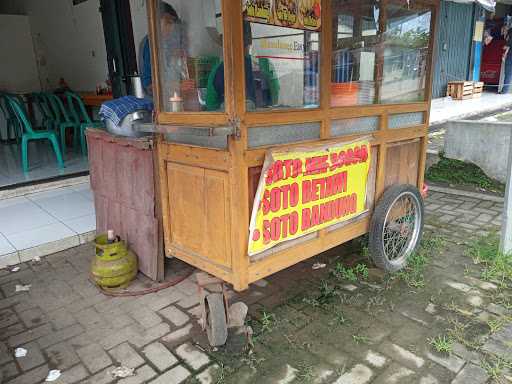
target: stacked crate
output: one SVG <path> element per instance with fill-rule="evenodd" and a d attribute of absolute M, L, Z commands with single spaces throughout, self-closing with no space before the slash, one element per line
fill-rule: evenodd
<path fill-rule="evenodd" d="M 448 83 L 447 96 L 451 96 L 455 100 L 462 100 L 480 97 L 482 95 L 484 83 L 483 82 L 463 81 L 454 81 Z"/>

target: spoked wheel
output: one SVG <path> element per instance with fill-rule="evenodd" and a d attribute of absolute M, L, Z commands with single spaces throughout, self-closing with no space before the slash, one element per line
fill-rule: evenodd
<path fill-rule="evenodd" d="M 227 327 L 227 319 L 225 302 L 223 293 L 210 293 L 205 298 L 205 326 L 209 342 L 211 346 L 215 347 L 224 345 L 226 343 L 228 334 Z"/>
<path fill-rule="evenodd" d="M 369 238 L 369 248 L 371 257 L 376 265 L 387 272 L 397 272 L 406 266 L 408 257 L 415 251 L 421 240 L 424 216 L 423 200 L 418 189 L 411 185 L 397 185 L 389 188 L 381 198 L 372 216 Z"/>

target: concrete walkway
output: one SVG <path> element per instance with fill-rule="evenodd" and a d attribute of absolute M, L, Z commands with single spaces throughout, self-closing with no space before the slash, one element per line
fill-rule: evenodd
<path fill-rule="evenodd" d="M 431 106 L 430 125 L 438 125 L 453 120 L 465 119 L 469 117 L 495 111 L 509 107 L 512 107 L 512 94 L 505 94 L 505 95 L 494 93 L 484 92 L 480 98 L 464 100 L 454 100 L 450 97 L 434 99 Z"/>
<path fill-rule="evenodd" d="M 33 384 L 42 382 L 50 369 L 59 369 L 63 375 L 54 383 L 193 384 L 285 384 L 289 383 L 384 384 L 478 384 L 491 383 L 491 375 L 502 378 L 509 374 L 512 334 L 510 323 L 510 290 L 481 279 L 482 269 L 467 256 L 465 243 L 472 237 L 498 227 L 502 203 L 433 192 L 426 202 L 428 243 L 423 254 L 427 261 L 425 270 L 389 278 L 370 267 L 367 278 L 352 277 L 346 269 L 367 261 L 359 246 L 347 244 L 274 275 L 241 294 L 229 291 L 231 302 L 243 301 L 250 306 L 249 323 L 254 330 L 254 347 L 248 352 L 242 337 L 232 334 L 226 347 L 211 349 L 197 322 L 199 308 L 193 279 L 189 278 L 176 286 L 142 297 L 114 298 L 103 295 L 88 281 L 89 264 L 94 251 L 92 245 L 88 244 L 49 256 L 38 263 L 25 263 L 19 272 L 0 271 L 0 381 L 9 384 Z M 111 372 L 118 365 L 135 368 L 135 376 L 119 380 L 113 378 Z M 174 259 L 167 266 L 168 278 L 186 273 L 190 268 Z M 438 353 L 432 345 L 433 341 L 449 335 L 449 353 Z M 14 358 L 15 347 L 28 349 L 27 357 Z M 14 292 L 17 284 L 31 284 L 29 292 Z M 311 269 L 314 262 L 324 262 L 328 267 L 318 270 Z M 141 289 L 147 283 L 141 279 L 135 283 Z"/>

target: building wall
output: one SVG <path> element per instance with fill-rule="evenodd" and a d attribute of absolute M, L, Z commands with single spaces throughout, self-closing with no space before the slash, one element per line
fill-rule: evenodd
<path fill-rule="evenodd" d="M 30 21 L 36 55 L 43 87 L 50 90 L 57 86 L 60 78 L 64 78 L 71 88 L 80 91 L 90 91 L 95 89 L 97 84 L 106 80 L 107 76 L 107 61 L 102 22 L 99 10 L 99 0 L 89 0 L 76 6 L 69 0 L 25 0 L 25 8 Z"/>
<path fill-rule="evenodd" d="M 0 52 L 9 53 L 2 56 L 0 60 L 0 90 L 5 90 L 13 92 L 31 92 L 40 90 L 40 85 L 35 56 L 32 42 L 31 31 L 28 17 L 21 15 L 0 15 Z"/>

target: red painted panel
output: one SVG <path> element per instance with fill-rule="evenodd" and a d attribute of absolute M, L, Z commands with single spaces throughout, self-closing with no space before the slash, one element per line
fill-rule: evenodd
<path fill-rule="evenodd" d="M 155 201 L 153 155 L 151 147 L 147 140 L 116 137 L 109 134 L 104 131 L 89 129 L 87 133 L 91 181 L 91 188 L 94 190 L 97 226 L 98 233 L 102 233 L 109 229 L 113 229 L 128 245 L 137 254 L 139 261 L 139 270 L 152 279 L 157 279 L 157 262 L 159 247 L 158 220 L 155 214 Z"/>

